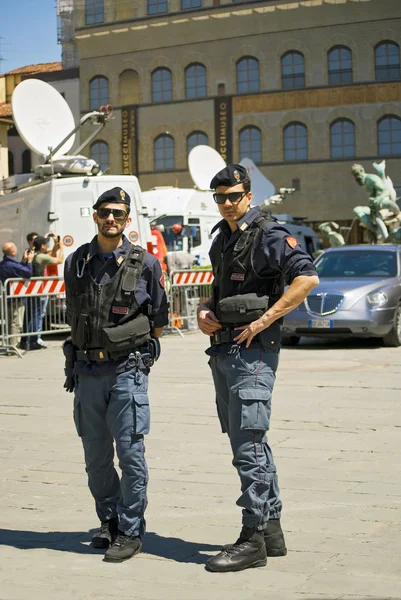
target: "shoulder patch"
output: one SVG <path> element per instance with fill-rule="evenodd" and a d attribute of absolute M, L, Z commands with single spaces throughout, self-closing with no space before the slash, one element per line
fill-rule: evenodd
<path fill-rule="evenodd" d="M 286 237 L 285 240 L 289 246 L 293 249 L 295 248 L 295 247 L 298 243 L 295 237 L 289 236 L 290 237 Z"/>
<path fill-rule="evenodd" d="M 159 280 L 159 282 L 162 288 L 164 289 L 165 287 L 165 277 L 163 272 Z"/>

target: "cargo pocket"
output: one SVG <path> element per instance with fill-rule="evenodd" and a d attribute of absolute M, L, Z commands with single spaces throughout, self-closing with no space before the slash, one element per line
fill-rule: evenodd
<path fill-rule="evenodd" d="M 269 429 L 271 408 L 271 392 L 267 389 L 262 389 L 241 389 L 238 391 L 242 406 L 241 413 L 241 430 L 257 430 L 266 431 Z"/>
<path fill-rule="evenodd" d="M 81 410 L 79 398 L 75 395 L 74 398 L 73 414 L 73 418 L 78 436 L 82 438 L 81 423 Z"/>
<path fill-rule="evenodd" d="M 150 427 L 150 414 L 149 399 L 147 393 L 135 393 L 133 400 L 133 417 L 134 415 L 133 433 L 137 435 L 145 435 L 149 433 Z"/>

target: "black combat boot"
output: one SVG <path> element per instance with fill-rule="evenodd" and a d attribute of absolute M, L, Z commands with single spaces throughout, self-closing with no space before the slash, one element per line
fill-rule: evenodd
<path fill-rule="evenodd" d="M 206 563 L 206 568 L 211 571 L 216 572 L 240 571 L 249 568 L 265 566 L 267 562 L 266 550 L 263 533 L 259 532 L 254 529 L 243 526 L 239 539 L 234 544 L 224 547 L 219 554 L 209 559 Z"/>
<path fill-rule="evenodd" d="M 134 556 L 142 551 L 142 543 L 140 537 L 134 536 L 129 536 L 122 534 L 119 530 L 118 535 L 113 544 L 106 552 L 103 559 L 107 562 L 121 562 Z"/>
<path fill-rule="evenodd" d="M 284 556 L 287 554 L 287 550 L 284 537 L 283 532 L 281 528 L 280 519 L 272 519 L 267 522 L 267 527 L 264 531 L 264 537 L 266 549 L 266 553 L 268 557 L 275 557 Z"/>
<path fill-rule="evenodd" d="M 118 518 L 112 518 L 112 519 L 101 522 L 100 529 L 96 532 L 92 538 L 92 547 L 97 548 L 109 548 L 116 538 L 118 534 Z"/>

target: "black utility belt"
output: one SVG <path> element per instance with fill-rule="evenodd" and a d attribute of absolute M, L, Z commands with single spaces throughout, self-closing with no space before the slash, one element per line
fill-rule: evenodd
<path fill-rule="evenodd" d="M 100 363 L 110 361 L 115 361 L 124 358 L 128 358 L 130 352 L 125 352 L 124 354 L 112 353 L 103 348 L 99 349 L 91 349 L 86 351 L 82 350 L 75 350 L 76 360 L 86 361 L 87 362 L 98 362 Z M 138 349 L 132 350 L 132 352 L 141 352 L 141 348 L 136 348 Z M 143 349 L 144 353 L 146 351 Z"/>
<path fill-rule="evenodd" d="M 144 344 L 128 349 L 123 352 L 111 352 L 104 348 L 100 348 L 85 350 L 75 350 L 75 359 L 90 362 L 95 362 L 102 363 L 108 361 L 114 361 L 128 358 L 131 354 L 139 355 L 147 367 L 152 366 L 158 359 L 161 353 L 160 341 L 156 337 L 152 337 Z"/>
<path fill-rule="evenodd" d="M 233 327 L 224 328 L 215 332 L 210 338 L 211 342 L 211 345 L 215 345 L 230 344 L 236 343 L 234 339 L 236 337 L 240 334 L 240 329 Z M 258 333 L 252 340 L 252 344 L 256 344 L 260 345 L 260 338 Z"/>

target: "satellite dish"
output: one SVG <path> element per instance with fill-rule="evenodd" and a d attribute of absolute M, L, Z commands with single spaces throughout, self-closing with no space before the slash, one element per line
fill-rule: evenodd
<path fill-rule="evenodd" d="M 253 205 L 263 205 L 265 200 L 275 194 L 275 187 L 262 173 L 251 159 L 247 158 L 243 158 L 240 162 L 247 170 L 251 180 L 252 202 Z"/>
<path fill-rule="evenodd" d="M 50 152 L 48 148 L 54 148 L 75 129 L 75 125 L 73 115 L 67 103 L 58 91 L 50 85 L 40 80 L 32 79 L 27 79 L 18 84 L 12 95 L 11 102 L 13 116 L 16 127 L 22 139 L 33 152 L 47 156 Z M 75 138 L 75 133 L 66 142 L 57 153 L 57 156 L 65 155 L 71 148 Z"/>
<path fill-rule="evenodd" d="M 191 150 L 188 156 L 188 166 L 193 181 L 197 188 L 201 190 L 210 190 L 210 183 L 215 174 L 226 166 L 225 161 L 217 151 L 211 147 L 206 145 L 198 145 Z"/>

